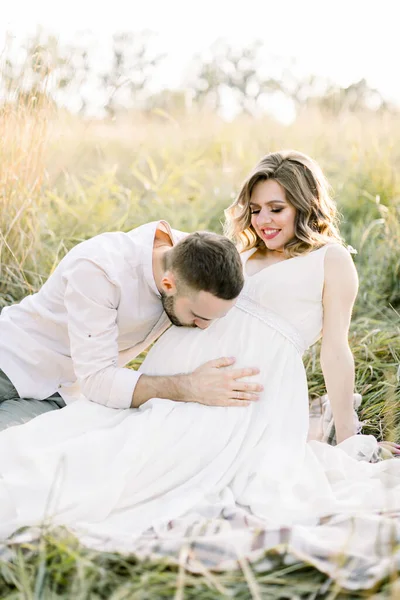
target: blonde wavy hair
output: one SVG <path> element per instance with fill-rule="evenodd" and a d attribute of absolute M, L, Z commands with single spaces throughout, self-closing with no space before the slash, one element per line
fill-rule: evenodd
<path fill-rule="evenodd" d="M 263 247 L 264 243 L 257 235 L 251 224 L 250 202 L 253 189 L 257 183 L 271 179 L 277 181 L 285 191 L 286 200 L 296 209 L 295 226 L 295 237 L 284 247 L 289 258 L 318 248 L 332 241 L 343 243 L 337 227 L 338 221 L 338 214 L 336 206 L 330 195 L 330 187 L 318 164 L 305 154 L 292 150 L 283 150 L 267 154 L 262 158 L 246 179 L 235 201 L 225 211 L 226 222 L 224 228 L 225 235 L 236 242 L 240 251 L 247 250 L 256 247 Z"/>

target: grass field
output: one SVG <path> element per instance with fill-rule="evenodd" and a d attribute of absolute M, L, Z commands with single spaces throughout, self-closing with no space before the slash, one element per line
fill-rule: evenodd
<path fill-rule="evenodd" d="M 164 218 L 174 227 L 186 230 L 207 229 L 220 232 L 224 209 L 233 199 L 244 176 L 262 155 L 273 150 L 291 147 L 310 154 L 319 161 L 329 179 L 343 217 L 341 230 L 346 242 L 358 250 L 354 257 L 361 281 L 351 332 L 351 344 L 356 360 L 356 386 L 363 399 L 360 417 L 365 423 L 365 432 L 389 439 L 400 439 L 400 402 L 399 379 L 400 349 L 400 115 L 349 114 L 332 121 L 315 112 L 302 113 L 294 124 L 285 127 L 267 118 L 258 121 L 242 117 L 229 124 L 212 115 L 195 114 L 177 121 L 163 114 L 146 118 L 131 114 L 112 122 L 86 122 L 43 105 L 12 107 L 0 113 L 0 308 L 38 289 L 64 254 L 76 243 L 103 231 L 127 230 L 148 221 Z M 0 598 L 52 599 L 195 598 L 201 600 L 220 598 L 350 598 L 310 567 L 298 564 L 285 567 L 276 557 L 276 567 L 270 573 L 255 573 L 250 582 L 246 573 L 196 576 L 183 573 L 162 563 L 143 564 L 114 555 L 95 555 L 76 546 L 72 540 L 44 537 L 38 545 L 19 549 L 14 563 L 0 563 Z M 312 349 L 305 358 L 311 397 L 325 393 L 318 358 L 318 348 Z M 393 580 L 374 592 L 373 598 L 400 598 L 398 583 Z"/>

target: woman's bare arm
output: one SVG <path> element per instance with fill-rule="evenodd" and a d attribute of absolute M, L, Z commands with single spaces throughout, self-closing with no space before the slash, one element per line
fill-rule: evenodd
<path fill-rule="evenodd" d="M 321 351 L 321 364 L 327 391 L 330 400 L 336 431 L 336 437 L 338 443 L 356 433 L 353 415 L 353 399 L 355 372 L 353 356 L 348 343 L 348 336 L 352 311 L 358 289 L 358 276 L 350 254 L 343 246 L 335 245 L 328 249 L 325 256 L 325 280 L 323 296 L 323 333 Z"/>

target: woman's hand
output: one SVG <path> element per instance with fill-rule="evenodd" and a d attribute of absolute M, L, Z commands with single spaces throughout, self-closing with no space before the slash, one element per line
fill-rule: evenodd
<path fill-rule="evenodd" d="M 388 458 L 390 458 L 390 454 L 393 457 L 400 456 L 400 445 L 395 443 L 386 441 L 383 441 L 378 443 L 378 444 L 383 450 L 388 452 L 389 454 Z"/>

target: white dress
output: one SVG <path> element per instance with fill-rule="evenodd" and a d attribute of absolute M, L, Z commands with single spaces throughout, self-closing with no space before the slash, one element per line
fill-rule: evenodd
<path fill-rule="evenodd" d="M 245 287 L 234 309 L 205 330 L 171 327 L 152 348 L 141 368 L 145 374 L 164 375 L 189 372 L 208 360 L 224 356 L 237 356 L 236 366 L 260 367 L 264 391 L 259 401 L 247 407 L 221 408 L 154 398 L 137 410 L 117 410 L 81 400 L 59 411 L 47 413 L 22 426 L 10 428 L 0 434 L 0 535 L 4 538 L 23 525 L 37 525 L 44 520 L 67 526 L 88 543 L 97 539 L 97 547 L 136 551 L 147 532 L 156 532 L 157 539 L 193 534 L 198 524 L 221 523 L 221 516 L 234 522 L 239 514 L 250 530 L 256 526 L 272 531 L 290 530 L 293 550 L 329 572 L 322 555 L 348 547 L 349 518 L 367 519 L 373 548 L 377 517 L 380 525 L 400 509 L 400 460 L 393 459 L 375 464 L 368 463 L 378 444 L 372 436 L 355 435 L 335 448 L 319 442 L 307 442 L 309 417 L 307 383 L 301 354 L 320 337 L 322 322 L 322 295 L 327 247 L 278 263 L 246 278 Z M 350 551 L 372 556 L 368 543 L 357 538 Z M 340 514 L 342 527 L 324 526 L 324 518 Z M 243 553 L 251 556 L 252 542 L 243 544 Z M 391 522 L 400 537 L 398 519 Z"/>

